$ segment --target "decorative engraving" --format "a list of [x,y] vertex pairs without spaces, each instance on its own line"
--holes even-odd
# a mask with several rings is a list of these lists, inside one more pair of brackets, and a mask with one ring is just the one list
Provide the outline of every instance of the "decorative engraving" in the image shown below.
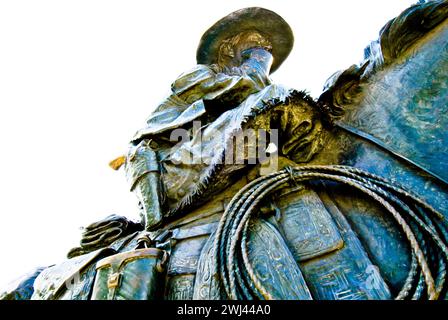
[[195,237],[197,238],[186,239],[179,242],[174,246],[169,263],[168,268],[168,275],[182,274],[189,273],[196,273],[199,258],[202,249],[205,243],[208,238],[208,236]]
[[261,219],[257,219],[251,222],[249,227],[250,235],[248,243],[248,254],[253,268],[257,277],[270,292],[274,299],[288,299],[311,300],[312,298],[304,278],[300,269],[279,232],[269,223]]
[[287,243],[297,261],[302,261],[313,258],[320,255],[325,254],[340,248],[343,246],[343,241],[333,220],[317,194],[309,187],[305,187],[303,190],[278,197],[277,205],[281,212],[281,217],[280,224]]
[[202,250],[199,261],[197,271],[195,283],[194,288],[194,293],[193,300],[214,300],[224,298],[224,296],[220,289],[219,280],[219,275],[215,271],[215,260],[214,262],[215,253],[213,243],[215,238],[213,233],[207,241]]
[[168,281],[166,291],[166,296],[168,300],[189,300],[193,299],[193,291],[194,281],[195,275],[179,275],[172,277],[168,278]]

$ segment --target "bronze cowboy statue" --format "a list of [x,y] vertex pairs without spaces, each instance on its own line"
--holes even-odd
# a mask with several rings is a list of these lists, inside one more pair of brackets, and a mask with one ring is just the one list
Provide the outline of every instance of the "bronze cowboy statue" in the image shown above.
[[202,35],[197,53],[197,66],[174,81],[169,95],[148,118],[145,126],[132,137],[127,154],[111,162],[113,169],[124,168],[130,189],[137,195],[142,221],[134,222],[122,216],[112,215],[85,228],[79,247],[72,249],[64,263],[39,269],[15,282],[1,294],[1,299],[77,299],[81,300],[172,299],[295,299],[300,300],[397,299],[446,299],[448,251],[448,135],[447,131],[448,69],[448,5],[446,1],[429,1],[410,7],[382,28],[379,39],[368,45],[363,62],[331,76],[318,100],[314,100],[304,92],[273,84],[269,77],[285,60],[293,47],[293,34],[288,24],[276,13],[262,8],[248,8],[233,12],[216,23]]

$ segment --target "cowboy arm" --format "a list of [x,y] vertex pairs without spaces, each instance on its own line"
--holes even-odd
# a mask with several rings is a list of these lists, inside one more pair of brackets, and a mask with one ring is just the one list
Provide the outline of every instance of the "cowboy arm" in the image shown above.
[[258,48],[247,50],[244,62],[238,67],[229,68],[224,72],[218,72],[215,66],[198,65],[191,71],[181,75],[171,86],[172,92],[187,103],[192,103],[200,99],[207,100],[220,100],[223,102],[241,102],[251,94],[261,90],[271,82],[268,77],[271,55],[268,51]]

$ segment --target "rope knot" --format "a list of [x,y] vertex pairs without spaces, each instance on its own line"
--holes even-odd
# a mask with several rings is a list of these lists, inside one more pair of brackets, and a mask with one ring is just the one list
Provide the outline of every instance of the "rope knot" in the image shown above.
[[293,187],[299,187],[300,184],[298,180],[297,179],[297,175],[294,170],[296,170],[291,166],[286,166],[284,169],[287,174],[289,175],[289,179],[288,181],[292,188]]

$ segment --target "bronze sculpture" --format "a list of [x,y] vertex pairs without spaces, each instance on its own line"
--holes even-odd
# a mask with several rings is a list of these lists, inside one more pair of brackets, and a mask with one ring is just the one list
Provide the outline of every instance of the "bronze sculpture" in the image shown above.
[[[129,153],[111,163],[117,169],[123,164],[132,190],[137,194],[141,207],[142,223],[134,223],[123,217],[111,216],[86,228],[79,247],[70,251],[67,262],[37,272],[16,288],[1,295],[8,299],[225,299],[363,299],[446,298],[447,235],[445,218],[447,210],[445,115],[447,66],[446,49],[446,18],[448,11],[447,1],[431,1],[410,8],[383,28],[379,41],[371,44],[364,62],[333,76],[317,102],[302,92],[270,83],[269,76],[287,56],[292,47],[292,33],[286,22],[273,12],[260,8],[243,9],[223,18],[205,33],[198,49],[198,66],[177,79],[172,86],[172,95],[162,102],[131,141]],[[434,112],[441,114],[433,125]],[[423,21],[418,28],[415,21]]]

